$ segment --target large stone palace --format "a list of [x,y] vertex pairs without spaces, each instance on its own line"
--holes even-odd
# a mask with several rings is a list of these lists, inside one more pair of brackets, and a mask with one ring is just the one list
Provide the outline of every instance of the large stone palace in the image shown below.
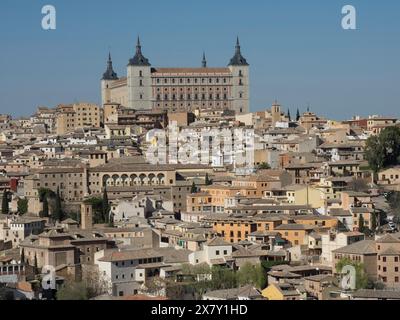
[[109,56],[107,69],[101,81],[102,99],[102,104],[119,104],[126,107],[138,110],[150,110],[187,111],[199,109],[212,109],[233,110],[238,114],[245,114],[249,112],[249,65],[241,53],[239,39],[237,39],[235,53],[227,67],[208,67],[205,54],[200,68],[153,68],[148,59],[144,57],[139,39],[138,37],[135,56],[129,62],[127,69],[127,77],[119,78],[113,67],[111,53]]

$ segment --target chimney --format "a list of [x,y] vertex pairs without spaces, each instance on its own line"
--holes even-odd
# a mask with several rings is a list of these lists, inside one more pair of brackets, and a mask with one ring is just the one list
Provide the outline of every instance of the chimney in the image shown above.
[[89,230],[93,229],[93,209],[91,204],[88,204],[84,202],[81,205],[81,229],[84,230]]

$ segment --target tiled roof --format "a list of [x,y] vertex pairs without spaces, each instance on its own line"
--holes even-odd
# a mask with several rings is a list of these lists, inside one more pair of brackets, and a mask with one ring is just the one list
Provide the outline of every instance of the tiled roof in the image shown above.
[[378,243],[399,243],[400,241],[400,239],[397,238],[390,234],[387,234],[385,235],[375,241]]
[[216,237],[212,239],[207,242],[207,246],[230,246],[232,245],[221,238],[220,237]]
[[352,244],[332,251],[332,252],[336,253],[355,254],[362,254],[360,255],[367,254],[375,254],[377,253],[376,248],[375,241],[371,240],[361,240],[363,241],[356,242]]

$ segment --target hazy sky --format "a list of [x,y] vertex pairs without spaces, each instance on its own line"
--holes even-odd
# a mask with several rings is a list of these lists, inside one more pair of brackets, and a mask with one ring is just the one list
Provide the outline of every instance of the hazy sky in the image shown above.
[[[243,54],[251,65],[251,111],[268,108],[277,98],[285,109],[290,108],[293,115],[298,107],[304,111],[309,103],[313,111],[328,117],[344,119],[355,115],[381,114],[400,116],[400,1],[396,0],[328,0],[274,0],[202,0],[198,1],[180,0],[108,0],[0,0],[0,113],[10,113],[16,116],[33,114],[38,104],[52,107],[60,103],[70,103],[75,101],[100,102],[100,78],[105,70],[108,51],[110,47],[118,76],[125,76],[128,59],[133,56],[137,34],[141,37],[144,54],[155,67],[179,66],[183,67],[200,66],[203,51],[206,51],[209,66],[226,66],[233,54],[236,36],[240,36]],[[47,4],[53,4],[57,10],[57,31],[44,31],[41,27],[41,7]],[[341,9],[348,3],[357,8],[357,30],[342,30],[341,25]]]

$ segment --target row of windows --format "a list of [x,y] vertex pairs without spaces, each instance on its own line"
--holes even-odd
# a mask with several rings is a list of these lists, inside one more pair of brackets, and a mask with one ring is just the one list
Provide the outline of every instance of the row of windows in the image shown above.
[[[184,106],[184,103],[180,103],[179,107],[183,109],[186,104]],[[210,102],[207,104],[211,107],[213,106],[214,102]],[[227,102],[224,102],[223,105],[225,108],[228,105]],[[169,107],[169,105],[168,103],[164,103],[164,107]],[[216,102],[218,103],[215,103],[218,108],[220,106],[220,102]],[[191,107],[191,102],[187,103],[187,107]],[[161,103],[157,103],[157,107],[159,108],[161,107]],[[176,107],[176,103],[172,103],[172,107]],[[206,105],[206,103],[203,102],[202,105],[204,108]],[[242,109],[240,109],[240,112],[242,112]]]
[[[238,85],[242,86],[243,84],[243,80],[241,79],[239,79]],[[140,86],[144,86],[144,84],[143,80],[139,80],[139,84]],[[216,83],[219,84],[218,80]],[[209,82],[210,85],[212,82]],[[180,83],[184,83],[182,82],[184,81],[180,82]],[[186,82],[189,83],[191,82]],[[196,81],[195,83],[197,83]],[[224,83],[226,83],[225,81]]]
[[[139,264],[143,264],[158,263],[162,261],[162,258],[160,257],[156,258],[149,258],[139,259],[138,262]],[[127,265],[133,265],[135,261],[131,260],[129,262],[127,261],[116,262],[115,265],[117,266],[121,266],[123,267]]]
[[[399,179],[399,175],[390,175],[390,179],[395,179],[393,178],[398,179]],[[384,180],[386,179],[386,175],[384,173],[382,176],[383,181]]]
[[[179,90],[180,92],[187,91],[189,92],[192,91],[190,87],[186,88],[182,87]],[[222,91],[220,87],[216,87],[216,88],[209,87],[209,91]],[[206,91],[206,87],[202,87],[202,89],[200,90],[199,88],[195,87],[193,91],[197,92],[199,91]],[[165,93],[166,92],[171,90],[172,89],[166,88],[164,88]],[[228,89],[227,87],[223,87],[223,91],[228,91]],[[177,88],[173,87],[172,90],[173,92],[177,91]],[[161,92],[162,91],[161,88],[157,88],[157,92]]]
[[[236,224],[233,223],[228,224],[232,227]],[[237,223],[236,226],[239,227],[241,226],[241,223]],[[244,227],[248,227],[250,225],[247,223],[243,224],[246,226]],[[214,226],[216,226],[219,224],[216,222],[214,222]],[[225,223],[223,222],[222,221],[221,226],[225,226]]]
[[[232,231],[230,231],[229,236],[230,238],[234,238],[235,236],[234,232]],[[242,233],[241,231],[237,231],[237,238],[241,238],[242,237]],[[245,237],[247,238],[249,233],[248,231],[245,231]],[[222,237],[225,237],[225,233],[223,230],[221,233]]]
[[[54,178],[63,178],[64,176],[64,174],[61,174],[57,175],[59,174],[55,175],[57,174],[52,174],[51,177]],[[44,175],[45,178],[49,178],[51,176],[47,174]],[[77,177],[78,175],[79,174],[73,174],[74,177]],[[69,179],[71,176],[72,178],[72,174],[68,174]],[[80,174],[79,175],[79,177],[81,177],[84,175]]]
[[[220,251],[218,250],[216,250],[216,254],[215,252],[216,256],[218,256],[220,255]],[[226,251],[225,249],[223,252],[223,255],[227,255],[228,253],[227,249]]]
[[[394,280],[394,282],[398,283],[399,281],[399,277],[396,276]],[[382,280],[385,284],[387,281],[387,277],[382,277]]]
[[[184,94],[178,95],[173,94],[171,95],[166,94],[163,96],[163,100],[177,100],[179,96],[179,100],[193,100],[197,100],[201,97],[202,100],[206,100],[207,97],[210,101],[211,99],[220,100],[222,96],[219,94],[215,94],[217,95],[210,94],[206,97],[206,94],[202,94],[201,96],[197,94],[192,95],[187,93],[186,97]],[[159,102],[161,100],[161,96],[159,93],[156,98]],[[222,97],[224,100],[228,99],[227,93],[226,95],[225,93]],[[141,96],[142,100],[143,96]]]
[[[387,267],[382,267],[381,269],[381,267],[379,264],[378,269],[379,270],[381,270],[382,268],[383,273],[384,272],[387,272]],[[398,267],[394,267],[394,272],[398,272],[399,270],[399,268]]]
[[188,84],[193,83],[198,84],[196,83],[201,83],[203,84],[207,82],[208,84],[217,83],[223,82],[221,83],[226,83],[228,82],[227,78],[221,78],[223,79],[216,77],[218,78],[207,78],[209,79],[201,78],[202,79],[196,78],[185,78],[187,79],[181,78],[178,79],[174,78],[163,78],[165,79],[157,78],[155,83],[159,84],[164,83],[164,84],[173,83],[171,84],[179,83],[181,84],[186,83]]
[[[379,255],[378,254],[378,259],[380,262],[381,258],[382,258],[383,263],[384,262],[387,262],[388,258],[389,257],[384,256],[382,257]],[[393,261],[395,262],[399,262],[399,257],[395,256],[394,258],[393,256]],[[380,250],[380,247],[378,247],[378,250]]]

